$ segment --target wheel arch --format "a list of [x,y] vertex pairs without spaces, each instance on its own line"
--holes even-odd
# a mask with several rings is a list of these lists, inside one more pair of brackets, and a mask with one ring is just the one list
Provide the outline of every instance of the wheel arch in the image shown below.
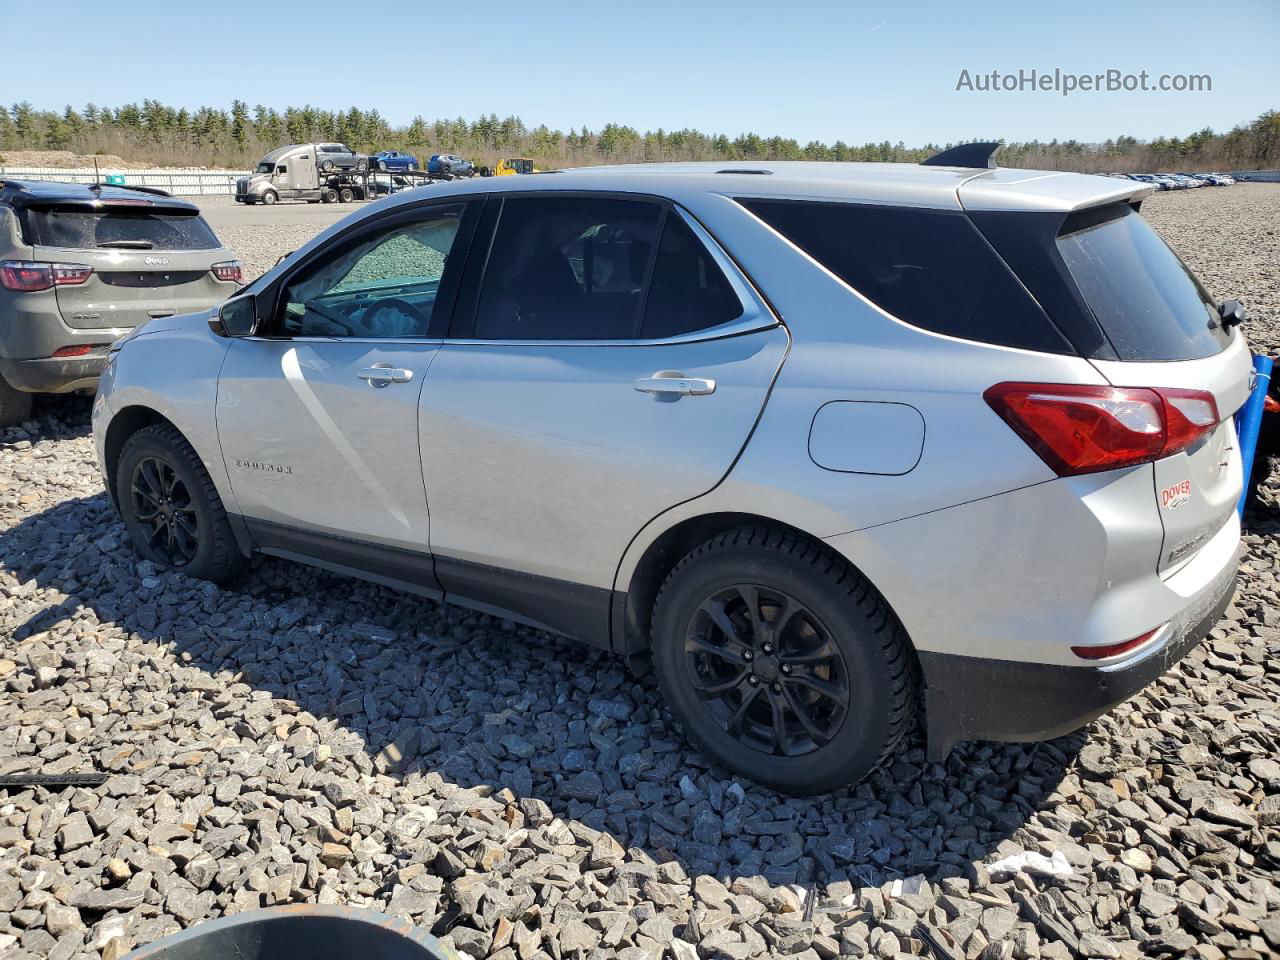
[[138,403],[124,408],[114,414],[106,430],[103,442],[103,460],[107,491],[118,510],[119,506],[114,480],[123,448],[129,437],[140,430],[153,425],[168,425],[180,433],[181,429],[168,418],[153,408]]
[[[115,481],[121,454],[128,439],[140,430],[153,426],[168,426],[180,435],[195,450],[199,450],[182,427],[153,407],[138,403],[134,403],[123,407],[112,416],[103,436],[102,455],[104,474],[108,495],[117,512],[120,508]],[[228,519],[238,547],[243,555],[250,556],[256,549],[243,520],[236,512],[228,511]],[[214,487],[218,489],[217,479],[213,479]]]
[[[665,529],[641,549],[634,542],[620,569],[611,620],[612,643],[615,651],[627,655],[639,653],[650,647],[650,617],[658,592],[670,572],[681,559],[700,544],[725,531],[746,526],[765,527],[796,537],[810,543],[836,561],[853,567],[880,595],[901,626],[902,621],[875,581],[846,556],[821,538],[792,524],[757,514],[739,511],[720,511],[687,517]],[[909,634],[903,626],[908,648],[918,670],[919,658]],[[639,555],[631,568],[626,561],[638,551]]]

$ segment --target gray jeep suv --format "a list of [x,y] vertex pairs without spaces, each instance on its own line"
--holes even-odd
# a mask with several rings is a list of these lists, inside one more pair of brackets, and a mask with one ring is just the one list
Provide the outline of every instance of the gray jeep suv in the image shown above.
[[207,309],[234,293],[241,279],[241,266],[217,239],[194,205],[153,189],[12,180],[0,180],[0,426],[16,424],[30,415],[32,393],[63,393],[95,387],[110,344],[137,325],[149,319]]

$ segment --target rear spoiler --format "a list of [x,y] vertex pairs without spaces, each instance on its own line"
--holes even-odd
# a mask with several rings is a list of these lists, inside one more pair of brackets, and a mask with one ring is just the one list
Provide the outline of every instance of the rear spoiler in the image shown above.
[[1000,168],[995,170],[977,172],[958,187],[957,194],[961,206],[968,211],[1051,212],[1069,213],[1093,207],[1118,203],[1139,204],[1156,189],[1153,185],[1113,178],[1071,173]]

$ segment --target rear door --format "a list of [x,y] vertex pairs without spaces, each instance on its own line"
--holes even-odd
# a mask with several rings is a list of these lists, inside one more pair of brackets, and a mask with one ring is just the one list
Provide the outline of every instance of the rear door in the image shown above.
[[715,486],[730,468],[754,426],[787,347],[789,337],[711,240],[676,208],[660,202],[611,196],[539,195],[490,200],[472,250],[489,252],[468,265],[453,329],[433,363],[421,396],[420,442],[432,520],[432,550],[445,594],[505,607],[547,626],[586,639],[605,635],[614,573],[629,540],[654,516]]
[[94,272],[81,284],[56,286],[56,297],[62,320],[70,327],[128,329],[153,318],[204,310],[235,291],[235,283],[219,281],[210,270],[215,261],[232,259],[195,209],[165,208],[140,199],[136,201],[107,201],[95,208],[65,206],[26,209],[26,226],[36,260],[82,264],[92,267]]
[[[1057,248],[1073,281],[1118,358],[1093,363],[1113,385],[1203,392],[1213,398],[1218,425],[1188,449],[1154,464],[1154,493],[1165,530],[1159,570],[1170,571],[1186,561],[1230,519],[1242,490],[1243,478],[1233,419],[1248,397],[1252,370],[1251,354],[1242,333],[1222,326],[1215,302],[1182,262],[1136,212],[1124,204],[1068,216],[1057,238]],[[1193,394],[1187,402],[1199,403]]]

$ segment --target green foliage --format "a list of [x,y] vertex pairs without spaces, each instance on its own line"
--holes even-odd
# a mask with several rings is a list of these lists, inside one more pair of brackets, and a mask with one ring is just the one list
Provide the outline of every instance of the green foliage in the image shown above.
[[[917,162],[943,148],[935,143],[912,147],[887,141],[856,146],[839,140],[830,144],[746,132],[734,137],[690,129],[641,131],[611,122],[595,133],[585,127],[564,132],[544,125],[528,128],[519,117],[489,113],[469,122],[464,118],[427,120],[417,115],[407,127],[394,128],[376,111],[355,107],[332,112],[308,105],[278,110],[234,100],[228,110],[204,106],[192,112],[149,99],[112,108],[89,102],[79,112],[69,105],[61,112],[37,110],[25,101],[0,110],[0,149],[67,149],[83,154],[115,154],[131,160],[166,165],[250,167],[269,150],[289,142],[341,141],[363,152],[397,148],[425,157],[436,152],[460,154],[486,166],[505,156],[530,156],[544,168],[602,163],[683,160],[775,160]],[[1280,112],[1271,111],[1222,135],[1206,128],[1181,137],[1161,137],[1146,143],[1124,135],[1098,143],[1066,141],[1006,143],[999,155],[1000,165],[1095,172],[1132,172],[1189,169],[1230,169],[1280,166]]]

